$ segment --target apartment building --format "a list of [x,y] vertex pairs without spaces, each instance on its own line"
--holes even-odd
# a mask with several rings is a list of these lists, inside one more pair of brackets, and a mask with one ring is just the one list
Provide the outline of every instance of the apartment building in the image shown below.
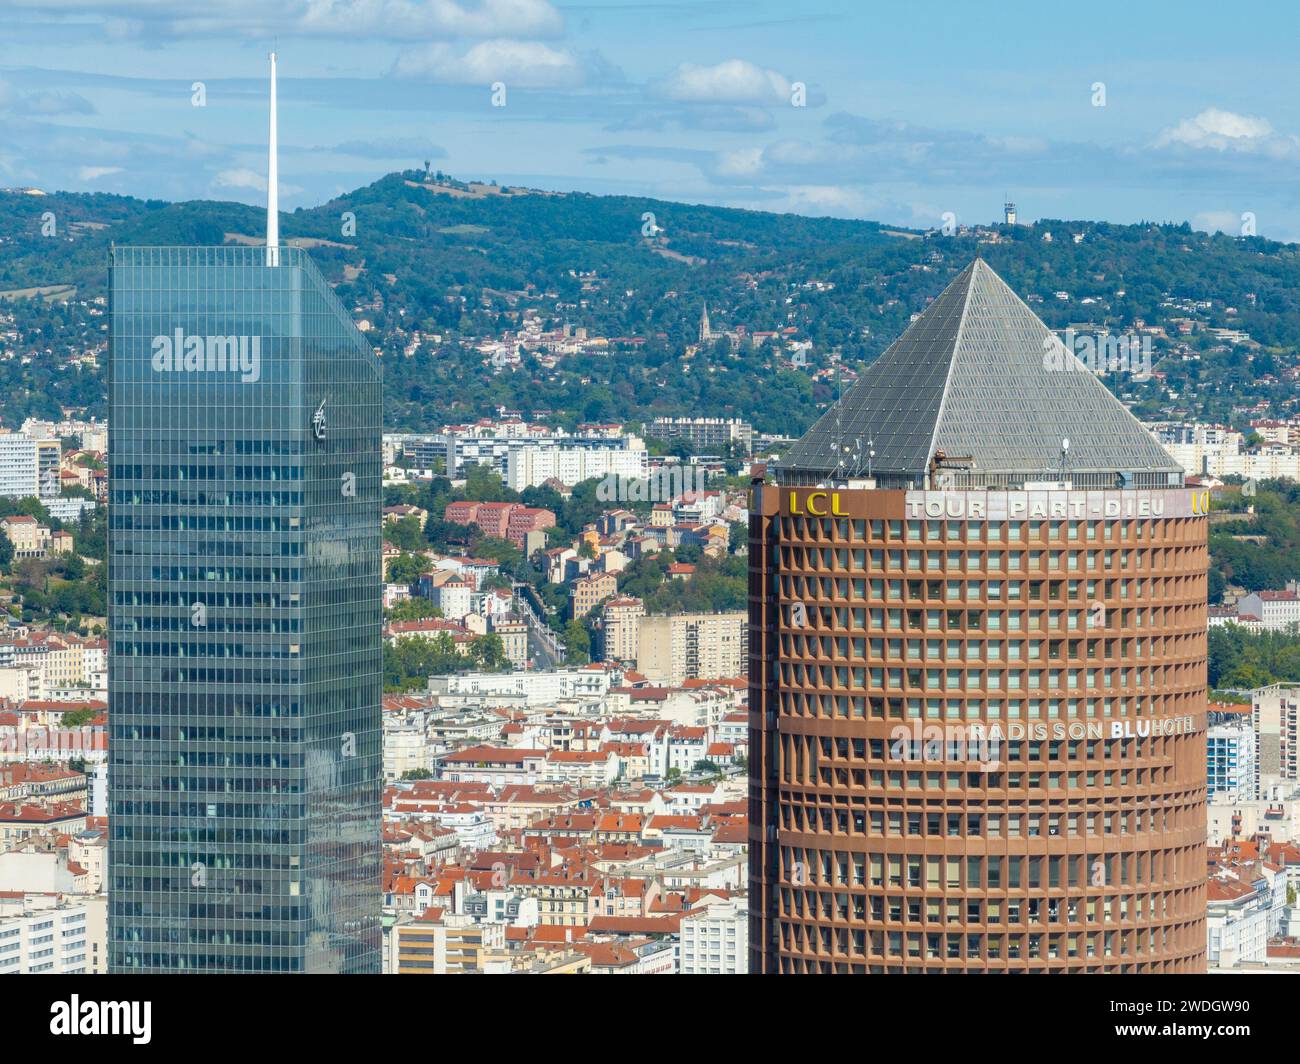
[[388,970],[390,974],[463,974],[483,972],[487,952],[505,950],[505,923],[476,923],[471,917],[454,915],[439,907],[431,907],[419,916],[394,924],[389,935],[389,961]]
[[571,617],[576,619],[584,617],[602,601],[617,593],[617,579],[613,573],[597,573],[574,581],[570,590]]
[[754,431],[749,423],[739,418],[728,419],[711,417],[680,418],[660,417],[653,420],[645,430],[647,436],[665,440],[681,439],[689,443],[693,450],[723,450],[729,445],[734,443],[748,455],[752,449]]
[[49,552],[51,537],[51,529],[40,523],[36,518],[26,515],[10,515],[0,520],[0,529],[10,541],[13,547],[14,557],[18,559],[33,558],[45,558]]
[[1285,631],[1293,625],[1300,625],[1300,593],[1294,580],[1286,590],[1261,591],[1249,593],[1237,601],[1238,617],[1254,619],[1266,631]]
[[599,625],[600,644],[599,651],[602,660],[633,662],[638,656],[640,623],[646,614],[642,600],[632,597],[618,597],[605,601]]
[[684,914],[681,921],[679,971],[685,975],[715,975],[748,974],[748,911],[738,899],[725,902],[716,902],[702,910]]
[[58,895],[25,895],[14,899],[0,898],[0,974],[92,974],[101,969],[98,964],[105,951],[103,904],[99,899],[98,938],[92,930],[91,907],[97,904],[93,901],[65,901]]
[[1275,684],[1253,690],[1252,695],[1252,725],[1256,738],[1256,747],[1261,778],[1273,776],[1285,781],[1300,781],[1300,686]]
[[485,535],[507,540],[522,548],[530,532],[541,531],[556,525],[556,517],[552,511],[511,502],[479,502],[466,500],[449,503],[445,510],[444,518],[447,522],[465,525],[475,524]]
[[630,435],[614,442],[604,437],[580,441],[576,438],[510,445],[505,457],[505,478],[507,486],[517,491],[542,484],[548,480],[557,480],[566,485],[574,485],[586,480],[613,476],[631,480],[645,480],[648,475],[648,457],[643,440]]
[[0,432],[0,496],[13,498],[34,497],[59,494],[58,471],[61,455],[60,442],[56,439],[38,439],[24,433]]
[[706,613],[648,616],[640,618],[636,661],[638,671],[654,682],[679,687],[688,680],[725,678],[745,676],[748,665],[748,616],[744,611],[722,613]]
[[1256,748],[1256,735],[1248,721],[1238,720],[1209,727],[1206,734],[1207,752],[1207,797],[1212,800],[1217,797],[1238,802],[1257,798],[1259,785],[1259,765]]
[[529,630],[527,622],[512,615],[501,615],[492,618],[490,622],[490,630],[500,638],[505,655],[513,667],[520,669],[526,668],[530,657],[528,643]]

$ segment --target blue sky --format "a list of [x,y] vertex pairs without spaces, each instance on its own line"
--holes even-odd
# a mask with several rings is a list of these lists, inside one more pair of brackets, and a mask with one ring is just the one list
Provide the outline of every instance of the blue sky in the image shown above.
[[[1260,236],[1300,241],[1300,67],[1295,58],[1300,12],[1292,3],[966,3],[791,0],[566,3],[520,0],[0,0],[0,184],[105,191],[171,199],[204,197],[259,202],[264,195],[266,53],[274,46],[280,55],[282,204],[311,205],[426,159],[453,175],[556,189],[641,194],[668,199],[933,226],[950,210],[963,222],[992,221],[1009,193],[1026,221],[1039,217],[1174,221],[1237,233],[1248,211]],[[492,83],[505,84],[505,106],[492,106]],[[193,106],[194,82],[204,83],[206,106]]]

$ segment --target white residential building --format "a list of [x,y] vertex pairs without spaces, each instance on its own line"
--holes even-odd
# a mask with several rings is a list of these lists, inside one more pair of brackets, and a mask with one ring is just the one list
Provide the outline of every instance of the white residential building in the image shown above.
[[59,440],[39,439],[24,433],[0,432],[0,496],[13,498],[34,497],[48,495],[59,496],[59,487],[57,477],[61,451]]
[[431,748],[428,743],[425,714],[421,711],[404,714],[385,712],[383,722],[383,757],[384,779],[389,782],[399,780],[408,772],[432,772]]
[[683,915],[680,927],[680,949],[679,972],[686,975],[703,975],[716,974],[729,975],[748,974],[748,913],[740,902],[732,900],[711,904],[703,911]]
[[607,695],[611,687],[621,683],[623,671],[617,667],[605,665],[589,665],[574,668],[493,673],[473,672],[430,678],[429,693],[437,696],[440,707],[455,708],[460,704],[474,704],[485,699],[516,699],[530,706],[547,704],[566,699],[601,700]]
[[1253,592],[1242,597],[1237,604],[1238,616],[1256,618],[1263,629],[1271,631],[1285,631],[1292,625],[1300,624],[1300,592],[1293,584],[1286,590]]
[[1207,922],[1208,960],[1209,968],[1232,968],[1243,962],[1262,961],[1267,957],[1267,944],[1271,926],[1272,890],[1267,884],[1247,884],[1235,879],[1215,877],[1208,882]]
[[1198,423],[1154,423],[1146,425],[1163,447],[1184,469],[1188,475],[1207,475],[1220,478],[1234,476],[1257,480],[1276,479],[1300,480],[1300,448],[1288,443],[1275,441],[1265,443],[1251,450],[1246,449],[1243,434],[1224,426]]
[[648,476],[648,457],[643,440],[633,435],[616,442],[606,439],[576,445],[572,440],[511,444],[506,455],[506,485],[516,491],[540,485],[551,478],[568,485],[573,485],[589,479],[615,476],[631,480],[645,480]]
[[447,581],[435,589],[435,603],[441,611],[444,618],[458,621],[472,611],[472,601],[475,593],[473,584],[469,580],[453,579]]
[[100,912],[98,935],[91,912],[92,907],[103,910],[102,898],[75,902],[61,901],[58,895],[26,895],[13,899],[0,899],[0,974],[92,974],[101,970],[107,944]]
[[1258,795],[1259,773],[1255,731],[1246,720],[1214,725],[1207,730],[1207,796],[1211,799],[1217,797],[1237,801],[1253,800]]

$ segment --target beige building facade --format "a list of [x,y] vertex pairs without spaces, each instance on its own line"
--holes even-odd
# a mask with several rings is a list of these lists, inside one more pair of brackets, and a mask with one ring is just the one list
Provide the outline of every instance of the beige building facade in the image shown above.
[[637,670],[651,680],[670,686],[680,686],[688,680],[728,678],[746,676],[748,664],[748,616],[744,611],[723,613],[701,613],[642,617],[639,624]]

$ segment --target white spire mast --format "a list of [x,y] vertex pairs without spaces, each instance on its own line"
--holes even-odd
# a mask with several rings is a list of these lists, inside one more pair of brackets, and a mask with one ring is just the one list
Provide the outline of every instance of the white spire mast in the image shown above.
[[277,108],[276,73],[276,52],[271,52],[270,57],[270,89],[269,138],[266,241],[267,245],[266,258],[266,266],[278,266],[280,261],[279,250],[278,164]]

